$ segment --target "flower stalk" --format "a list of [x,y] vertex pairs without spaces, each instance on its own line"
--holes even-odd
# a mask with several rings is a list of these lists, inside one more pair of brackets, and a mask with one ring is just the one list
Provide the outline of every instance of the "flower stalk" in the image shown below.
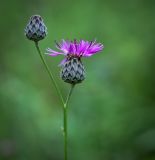
[[40,57],[42,61],[43,65],[44,65],[47,72],[48,73],[51,80],[58,94],[63,105],[65,105],[65,103],[63,97],[57,84],[52,73],[49,68],[40,50],[38,42],[35,42],[35,46]]
[[68,127],[67,123],[67,119],[68,117],[67,118],[68,105],[69,101],[75,85],[73,84],[71,84],[71,87],[69,92],[65,103],[63,108],[64,118],[64,124],[63,128],[64,138],[64,160],[67,160],[68,158],[68,129],[67,125]]
[[71,86],[70,90],[66,99],[66,100],[65,102],[60,91],[55,80],[53,75],[48,66],[40,50],[38,42],[35,42],[35,46],[40,57],[46,69],[48,74],[49,74],[50,78],[56,89],[58,94],[60,97],[61,101],[63,105],[63,127],[64,143],[64,160],[67,160],[68,158],[68,134],[67,119],[67,114],[68,104],[74,88],[75,84],[71,84]]

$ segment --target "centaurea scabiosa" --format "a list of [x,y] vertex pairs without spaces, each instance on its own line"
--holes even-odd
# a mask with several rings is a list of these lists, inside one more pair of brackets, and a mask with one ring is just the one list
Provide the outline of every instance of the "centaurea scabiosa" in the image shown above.
[[62,68],[61,73],[61,79],[68,83],[75,84],[82,82],[85,78],[85,69],[83,64],[81,60],[82,57],[89,57],[93,55],[98,52],[102,51],[103,47],[104,46],[100,43],[96,43],[96,41],[90,41],[92,42],[82,40],[78,41],[76,39],[73,41],[68,41],[63,40],[59,43],[56,42],[56,46],[60,51],[60,52],[53,50],[49,48],[47,49],[48,55],[53,56],[62,55],[66,56],[65,57],[60,64],[60,65]]
[[44,39],[46,37],[47,33],[47,28],[45,24],[44,23],[43,18],[39,15],[32,15],[29,20],[27,25],[26,26],[25,30],[25,34],[28,39],[33,41],[35,42],[35,46],[40,57],[46,70],[47,70],[47,74],[48,73],[51,80],[61,100],[62,104],[64,104],[64,100],[58,86],[56,82],[53,74],[51,70],[48,66],[46,62],[42,53],[41,52],[39,45],[39,41]]
[[67,160],[67,108],[69,107],[67,107],[70,96],[75,85],[75,84],[80,83],[85,79],[85,69],[81,59],[83,57],[89,57],[101,51],[105,47],[100,43],[96,43],[96,41],[90,41],[92,42],[82,40],[78,41],[76,39],[73,41],[63,40],[59,43],[56,42],[56,48],[60,50],[59,52],[49,48],[47,49],[48,55],[53,56],[63,55],[66,57],[61,61],[60,66],[62,67],[60,77],[61,75],[62,80],[66,82],[71,84],[71,89],[67,98],[66,102],[64,106],[64,150],[65,160]]
[[89,57],[99,52],[104,48],[102,44],[100,43],[96,43],[96,41],[90,41],[92,42],[81,40],[79,41],[75,40],[73,41],[63,40],[59,43],[56,42],[56,46],[60,51],[60,52],[52,50],[53,49],[48,48],[47,51],[50,56],[64,55],[65,57],[60,64],[61,68],[62,66],[61,72],[61,76],[62,80],[66,82],[71,84],[71,88],[69,92],[65,101],[63,97],[55,79],[44,58],[39,47],[39,46],[38,42],[46,37],[47,33],[47,29],[40,15],[33,15],[30,19],[25,29],[25,34],[28,39],[34,41],[38,53],[51,79],[51,80],[55,87],[57,91],[61,101],[63,105],[63,116],[64,114],[63,125],[64,145],[64,160],[68,160],[67,147],[67,113],[68,103],[70,99],[74,87],[77,83],[81,83],[85,78],[85,69],[81,59],[83,58],[81,57]]

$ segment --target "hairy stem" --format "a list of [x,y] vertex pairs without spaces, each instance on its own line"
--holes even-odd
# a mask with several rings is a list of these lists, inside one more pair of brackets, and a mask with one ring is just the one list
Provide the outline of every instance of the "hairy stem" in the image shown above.
[[67,152],[68,140],[66,139],[68,139],[67,124],[67,115],[68,103],[70,99],[72,93],[75,85],[73,84],[72,83],[71,88],[68,94],[66,101],[64,105],[63,112],[64,110],[64,160],[67,160],[68,156]]
[[59,88],[58,87],[58,86],[55,80],[53,75],[48,66],[40,50],[38,42],[35,42],[35,45],[41,59],[44,65],[47,72],[48,73],[51,80],[54,85],[55,88],[60,98],[63,105],[65,105],[64,100]]

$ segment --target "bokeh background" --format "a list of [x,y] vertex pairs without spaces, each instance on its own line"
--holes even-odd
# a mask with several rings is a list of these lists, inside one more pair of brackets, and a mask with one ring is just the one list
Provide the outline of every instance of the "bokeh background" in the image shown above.
[[[122,0],[80,0],[76,1],[70,0],[63,1],[57,0],[9,0],[1,0],[0,3],[0,107],[0,160],[63,160],[63,137],[61,129],[63,121],[62,107],[54,87],[53,87],[37,53],[33,42],[26,39],[24,35],[24,29],[31,15],[36,14],[40,14],[48,28],[48,35],[44,40],[40,42],[40,46],[43,53],[47,47],[55,48],[54,40],[69,39],[71,40],[75,38],[80,39],[92,40],[96,38],[98,42],[103,43],[105,47],[104,51],[89,58],[83,60],[87,73],[87,78],[83,83],[78,85],[75,89],[70,102],[68,123],[69,135],[69,160],[155,160],[155,75],[154,71],[155,67],[155,1],[151,0],[132,0],[128,1]],[[62,82],[59,76],[59,63],[63,57],[49,57],[45,55],[46,60],[50,67],[54,72],[58,83],[65,97],[69,89],[69,85]]]

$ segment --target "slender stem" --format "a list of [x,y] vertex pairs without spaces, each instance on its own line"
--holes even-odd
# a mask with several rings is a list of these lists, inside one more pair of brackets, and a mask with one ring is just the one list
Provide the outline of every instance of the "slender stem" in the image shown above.
[[53,83],[60,98],[63,105],[65,105],[64,100],[59,88],[58,87],[58,86],[55,80],[53,75],[48,66],[40,50],[38,42],[35,42],[35,45],[41,59],[46,69],[48,74],[49,74],[50,78]]
[[68,156],[67,152],[67,148],[68,140],[67,142],[68,137],[67,126],[67,113],[68,103],[70,99],[72,93],[75,85],[73,84],[72,83],[71,88],[68,94],[66,101],[64,105],[64,160],[67,160]]
[[70,99],[72,93],[75,86],[75,84],[71,84],[71,86],[70,90],[66,99],[65,105],[67,108],[68,104],[68,103]]
[[64,131],[63,129],[64,133],[64,160],[67,160],[68,155],[67,154],[67,109],[64,104]]
[[41,59],[51,79],[51,80],[53,83],[59,96],[60,96],[61,101],[63,105],[64,119],[64,160],[67,160],[68,157],[67,152],[67,141],[68,143],[67,138],[68,138],[67,135],[67,110],[69,101],[75,85],[73,84],[72,83],[71,88],[66,99],[66,101],[64,101],[64,100],[61,93],[55,80],[53,75],[48,66],[46,63],[46,62],[41,52],[39,47],[38,42],[35,42],[35,45]]

